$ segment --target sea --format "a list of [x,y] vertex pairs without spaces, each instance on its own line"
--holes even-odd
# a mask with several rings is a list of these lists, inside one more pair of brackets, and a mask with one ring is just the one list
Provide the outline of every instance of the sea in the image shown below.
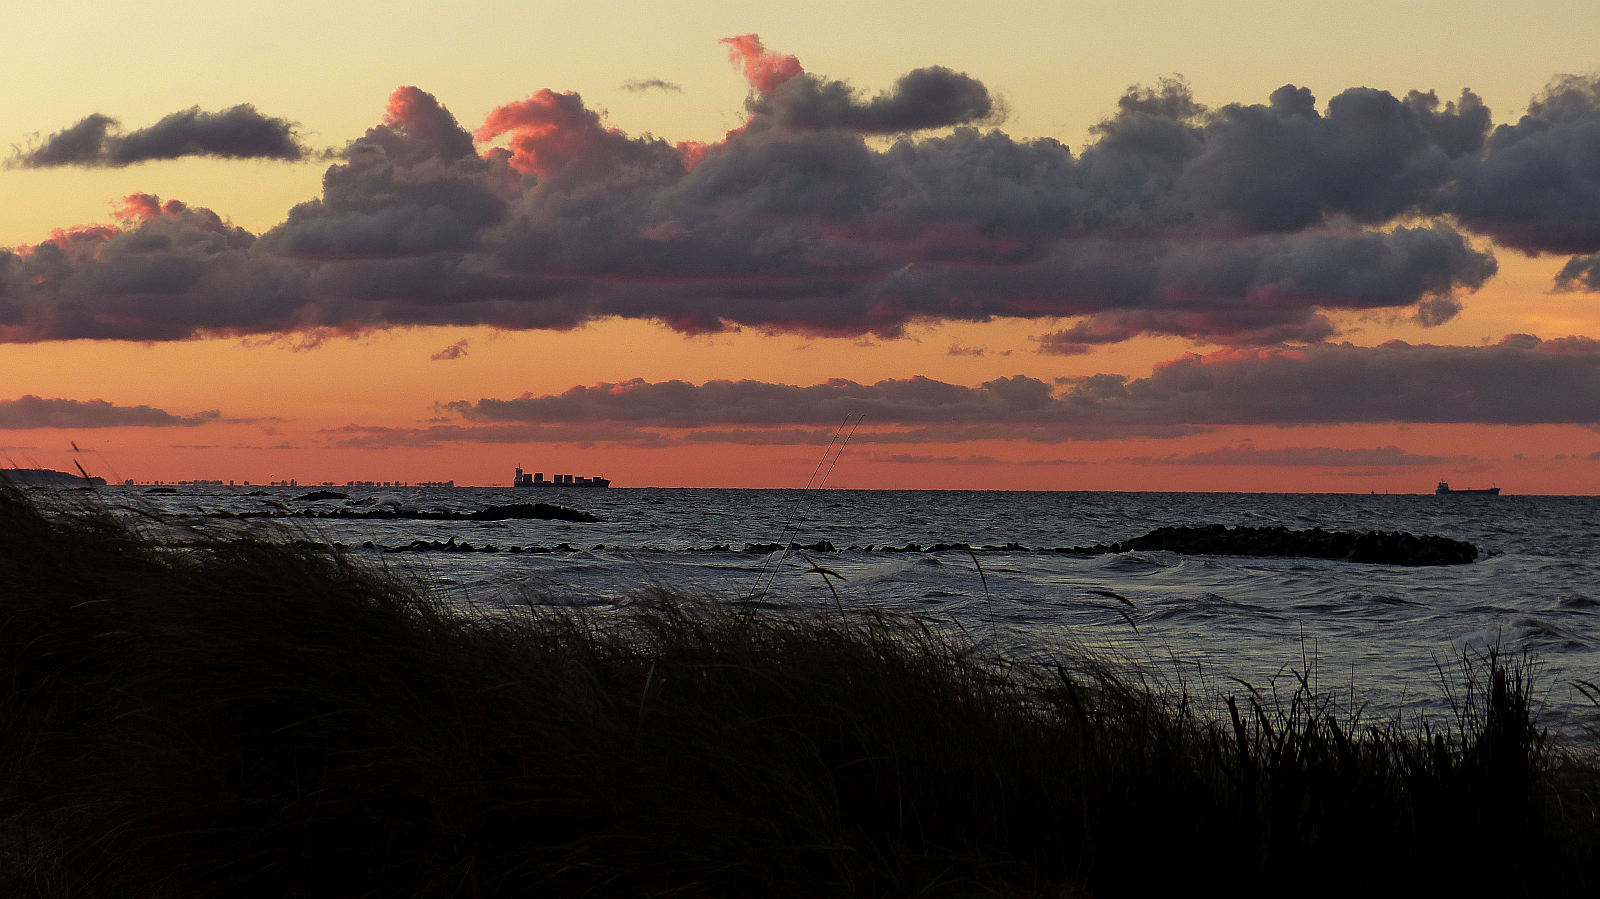
[[[664,589],[705,599],[821,614],[881,612],[914,617],[999,656],[1046,663],[1091,652],[1193,690],[1287,696],[1303,676],[1338,703],[1336,713],[1372,722],[1421,715],[1445,722],[1460,699],[1460,660],[1492,653],[1532,663],[1540,720],[1556,734],[1580,734],[1600,726],[1600,709],[1585,691],[1600,680],[1600,497],[1432,495],[591,488],[330,488],[343,495],[311,500],[313,487],[206,487],[103,489],[103,497],[173,527],[242,527],[346,546],[352,555],[416,579],[472,613],[529,603],[583,606],[601,614]],[[1079,556],[1043,551],[1130,539],[1162,526],[1211,524],[1410,532],[1470,541],[1482,552],[1471,564],[1417,568],[1315,559],[1180,555],[1162,551]],[[532,501],[591,512],[599,521],[319,517],[342,511],[467,512]],[[762,549],[773,543],[809,546],[793,554]],[[417,544],[452,546],[449,550],[395,551]],[[967,544],[975,549],[928,550],[937,544]]]

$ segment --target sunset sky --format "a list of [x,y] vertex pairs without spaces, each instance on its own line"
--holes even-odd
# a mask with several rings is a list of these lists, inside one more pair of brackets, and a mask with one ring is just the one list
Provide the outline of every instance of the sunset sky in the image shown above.
[[1589,3],[1166,2],[811,4],[537,2],[94,3],[67,0],[33,8],[4,37],[0,248],[0,461],[122,478],[509,483],[512,468],[610,477],[616,486],[803,487],[846,416],[863,415],[827,484],[832,487],[1430,492],[1436,480],[1515,493],[1600,494],[1600,20]]

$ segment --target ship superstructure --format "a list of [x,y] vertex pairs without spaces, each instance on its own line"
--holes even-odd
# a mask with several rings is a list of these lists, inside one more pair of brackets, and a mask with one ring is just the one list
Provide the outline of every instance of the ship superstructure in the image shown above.
[[512,487],[518,488],[606,488],[610,486],[610,480],[599,476],[585,477],[568,474],[552,474],[550,480],[546,480],[545,474],[541,472],[526,473],[519,466],[515,471]]
[[1447,482],[1440,481],[1436,488],[1435,495],[1499,495],[1500,491],[1499,487],[1467,489],[1451,488]]

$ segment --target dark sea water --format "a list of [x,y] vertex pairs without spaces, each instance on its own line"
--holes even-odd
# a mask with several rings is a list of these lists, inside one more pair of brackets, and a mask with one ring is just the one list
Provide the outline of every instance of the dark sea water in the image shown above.
[[[916,615],[1014,656],[1043,657],[1086,648],[1115,654],[1193,683],[1237,689],[1237,677],[1264,691],[1313,663],[1323,689],[1354,688],[1369,717],[1449,708],[1438,683],[1464,650],[1535,657],[1545,724],[1574,733],[1600,716],[1572,682],[1600,679],[1600,498],[1581,497],[788,490],[643,489],[513,491],[508,488],[339,488],[349,499],[301,501],[310,488],[274,488],[267,497],[246,497],[247,488],[182,488],[173,495],[107,491],[179,525],[224,513],[383,508],[472,510],[514,502],[545,501],[593,512],[600,522],[255,519],[237,526],[289,528],[294,534],[357,546],[355,553],[412,573],[445,593],[483,605],[531,600],[608,607],[657,585],[733,601],[753,595],[778,607],[831,609],[838,604]],[[1484,554],[1472,565],[1415,568],[1305,559],[1187,556],[1155,551],[1083,557],[1032,551],[1129,539],[1161,526],[1215,524],[1346,530],[1399,530],[1472,541]],[[742,551],[746,543],[779,542],[788,524],[794,542],[828,541],[837,548],[777,563],[777,555]],[[359,545],[394,546],[453,539],[502,552],[382,553]],[[880,547],[943,543],[1020,544],[1030,551],[908,553]],[[564,544],[570,551],[509,553],[506,548]],[[805,559],[838,575],[819,575]]]

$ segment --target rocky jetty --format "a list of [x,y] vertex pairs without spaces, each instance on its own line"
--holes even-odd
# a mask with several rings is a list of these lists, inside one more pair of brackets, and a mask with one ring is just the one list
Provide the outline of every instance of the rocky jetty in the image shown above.
[[[810,544],[791,543],[788,548],[792,552],[807,551],[816,552],[836,552],[837,550],[831,542],[826,540],[820,540]],[[783,544],[774,543],[745,543],[744,552],[765,554],[774,552],[784,549]],[[712,547],[709,551],[717,551],[719,547]],[[729,551],[724,548],[720,551]]]
[[[526,546],[512,545],[503,548],[493,543],[474,544],[467,541],[457,541],[454,536],[445,541],[414,540],[408,544],[391,546],[378,545],[371,541],[365,541],[360,545],[362,549],[376,550],[387,553],[429,552],[478,553],[513,553],[544,554],[562,552],[577,552],[581,550],[566,542],[559,543],[553,546],[533,545]],[[334,545],[337,550],[349,550],[350,546],[340,543]],[[597,551],[605,548],[602,544],[595,546]]]
[[[1095,555],[1137,551],[1166,551],[1191,555],[1219,555],[1334,559],[1359,563],[1417,566],[1463,564],[1475,561],[1480,551],[1471,543],[1443,537],[1392,531],[1332,531],[1319,528],[1296,530],[1283,527],[1226,526],[1216,524],[1194,527],[1160,527],[1138,538],[1084,546],[1033,549],[1017,542],[994,545],[975,545],[964,543],[849,545],[844,551],[899,553],[1022,553],[1037,552],[1076,555]],[[788,551],[839,552],[830,541],[821,540],[811,544],[790,543]],[[746,543],[745,553],[772,553],[785,548],[779,543]],[[730,551],[727,546],[714,546],[700,551]]]
[[1463,564],[1475,561],[1480,551],[1473,544],[1448,538],[1391,531],[1330,531],[1319,528],[1296,530],[1280,527],[1227,526],[1215,524],[1201,527],[1162,527],[1136,538],[1115,543],[1055,549],[1055,552],[1086,555],[1135,551],[1167,551],[1191,555],[1220,555],[1335,559],[1363,563],[1415,566]]
[[[936,554],[950,551],[969,554],[1046,553],[1070,555],[1096,555],[1140,551],[1165,551],[1188,555],[1212,555],[1317,558],[1363,563],[1414,566],[1466,564],[1477,560],[1479,548],[1468,542],[1436,536],[1386,531],[1332,531],[1319,528],[1296,530],[1283,527],[1226,526],[1217,524],[1195,527],[1161,527],[1142,536],[1116,542],[1071,547],[1031,548],[1019,543],[980,545],[955,542],[836,546],[826,539],[807,544],[744,543],[743,554],[853,552]],[[467,513],[428,513],[385,510],[293,513],[305,517],[358,518],[419,518],[427,520],[492,521],[507,518],[555,518],[572,521],[597,521],[589,512],[542,504],[516,504]],[[364,543],[361,548],[392,552],[484,552],[541,553],[578,551],[568,544],[516,546],[459,542],[453,537],[447,541],[416,540],[404,545],[386,546]],[[742,552],[726,544],[687,548],[688,552]],[[633,551],[665,551],[656,547],[632,547]],[[606,550],[606,544],[597,544],[592,550]]]

